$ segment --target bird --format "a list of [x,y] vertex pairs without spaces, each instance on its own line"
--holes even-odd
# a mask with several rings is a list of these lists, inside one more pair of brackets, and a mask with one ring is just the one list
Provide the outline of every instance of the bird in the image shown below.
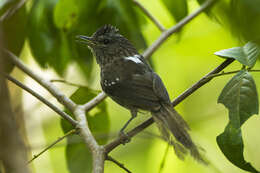
[[169,95],[159,75],[153,71],[149,64],[129,40],[119,33],[119,29],[109,24],[106,24],[98,29],[91,36],[79,35],[76,36],[76,40],[89,48],[96,59],[97,64],[100,66],[100,82],[102,90],[113,100],[120,105],[131,111],[131,118],[126,123],[120,131],[122,133],[129,123],[136,117],[139,110],[144,110],[150,112],[160,131],[164,140],[173,146],[175,152],[178,157],[183,160],[188,153],[196,160],[202,163],[206,163],[200,152],[199,148],[193,142],[188,132],[190,129],[187,123],[181,116],[172,106]]

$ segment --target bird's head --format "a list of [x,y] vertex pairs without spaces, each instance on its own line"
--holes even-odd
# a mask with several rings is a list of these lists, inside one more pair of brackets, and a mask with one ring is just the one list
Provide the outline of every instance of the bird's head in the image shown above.
[[137,54],[137,51],[131,43],[124,37],[120,34],[118,29],[110,25],[105,25],[97,30],[93,35],[89,37],[90,36],[78,35],[76,38],[79,42],[87,45],[95,56],[98,64],[103,65],[117,58],[122,58],[130,56]]

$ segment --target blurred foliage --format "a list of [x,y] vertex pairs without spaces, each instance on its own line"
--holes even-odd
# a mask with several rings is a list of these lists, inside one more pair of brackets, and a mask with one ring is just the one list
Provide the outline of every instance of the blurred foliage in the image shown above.
[[[232,34],[237,37],[242,41],[246,42],[250,41],[254,41],[260,39],[260,22],[259,24],[260,16],[260,1],[258,0],[219,0],[211,12],[216,20],[228,28],[229,28]],[[200,4],[206,1],[204,0],[197,0]]]
[[176,22],[178,22],[187,15],[188,15],[188,5],[186,0],[162,0],[162,1],[165,5],[166,7],[172,15],[174,18]]
[[[73,135],[67,139],[66,151],[66,155],[67,165],[70,173],[87,173],[91,172],[92,168],[92,159],[90,151],[86,148],[86,144],[83,142],[81,137],[77,135]],[[110,127],[109,117],[107,111],[106,102],[99,103],[94,109],[94,114],[87,112],[86,115],[91,132],[93,133],[99,144],[105,144],[108,139],[108,135]],[[85,87],[81,87],[75,91],[70,97],[75,103],[79,104],[83,104],[89,101],[94,98],[97,94],[97,92]],[[73,127],[66,121],[63,118],[61,121],[62,128],[65,133],[69,132]],[[73,115],[67,111],[72,117]]]
[[[14,15],[8,15],[10,11],[8,11],[16,6],[18,1],[5,1],[1,3],[0,4],[0,14],[5,15],[5,20],[1,21],[0,24],[1,42],[0,44],[3,44],[3,48],[4,47],[14,53],[15,55],[19,55],[23,47],[25,39],[27,35],[26,29],[27,29],[26,25],[27,21],[27,14],[26,10],[25,5],[24,5],[15,12]],[[13,64],[9,62],[7,62],[5,67],[5,71],[10,72],[13,68]]]
[[[256,61],[259,56],[260,24],[260,0],[218,0],[214,7],[206,12],[218,25],[211,22],[202,15],[186,26],[188,32],[184,32],[180,42],[176,44],[176,37],[171,37],[155,54],[159,58],[154,63],[161,76],[166,79],[165,84],[175,89],[172,91],[179,93],[194,82],[212,67],[213,68],[220,62],[216,59],[212,60],[209,54],[224,47],[237,45],[236,41],[246,42],[252,41],[242,47],[235,47],[219,51],[215,54],[225,58],[234,58],[241,64],[233,66],[237,71],[242,65],[246,66],[229,81],[221,92],[218,102],[223,103],[229,111],[229,122],[222,134],[221,131],[222,126],[212,120],[214,127],[218,128],[216,134],[210,134],[207,138],[215,137],[218,133],[217,143],[227,159],[242,169],[254,172],[257,171],[244,159],[244,144],[241,127],[243,123],[253,115],[258,113],[259,105],[256,86],[260,81],[247,71],[248,68],[258,67]],[[94,67],[93,58],[89,50],[85,47],[74,42],[75,36],[80,34],[91,35],[98,28],[105,24],[112,24],[119,28],[121,33],[129,39],[139,50],[143,50],[147,47],[146,42],[150,44],[158,37],[158,30],[154,29],[154,25],[145,21],[142,13],[135,8],[131,0],[30,0],[30,5],[24,5],[11,16],[0,22],[1,36],[1,42],[4,46],[17,55],[21,53],[26,38],[28,38],[28,45],[34,58],[42,68],[53,68],[61,76],[65,76],[67,68],[72,63],[76,64],[85,79],[89,80]],[[207,134],[212,126],[207,124],[211,117],[203,117],[204,113],[218,115],[217,109],[212,112],[212,106],[208,100],[216,100],[218,92],[211,92],[218,89],[228,80],[221,78],[218,85],[209,83],[207,89],[200,91],[182,104],[183,113],[202,116],[189,116],[190,121],[194,120],[200,126],[204,121]],[[180,0],[142,1],[144,5],[164,24],[173,25],[167,18],[173,17],[177,23],[188,14],[189,9],[193,9],[192,1]],[[66,162],[69,172],[89,172],[91,168],[91,155],[79,137],[75,135],[68,138],[65,148]],[[108,107],[106,102],[102,102],[96,108],[86,115],[91,129],[100,144],[106,143],[108,139],[106,135],[100,138],[99,134],[109,134],[111,124],[108,113],[119,115],[118,107],[110,103],[113,107]],[[147,142],[135,148],[131,151],[139,152],[146,151],[142,156],[130,151],[131,148],[120,152],[119,156],[123,158],[132,153],[133,160],[127,158],[126,163],[135,163],[135,170],[140,167],[154,173],[158,165],[149,162],[158,161],[159,157],[153,157],[155,149],[151,152],[151,157],[147,157],[151,144]],[[88,88],[80,87],[71,97],[76,103],[83,104],[96,96],[98,93]],[[195,164],[188,166],[172,158],[166,166],[165,170],[172,170],[173,166],[177,170],[194,171]],[[0,0],[0,12],[1,16],[16,5],[19,0]],[[232,42],[218,24],[222,24],[235,36]],[[61,119],[61,125],[64,132],[69,131],[72,127],[65,121]],[[216,160],[213,154],[213,161],[222,168],[223,159]],[[121,115],[114,122],[119,127],[123,122]],[[163,6],[167,8],[170,16],[165,15]],[[203,170],[207,173],[206,168],[196,168],[196,170]],[[106,165],[109,170],[114,170],[110,165]],[[200,4],[206,0],[196,0]],[[223,168],[223,172],[231,172],[227,169]],[[223,124],[223,120],[219,120],[219,124]],[[234,172],[239,170],[231,167]],[[140,164],[141,162],[151,165]],[[164,60],[160,61],[162,56]],[[12,66],[10,65],[9,72]]]

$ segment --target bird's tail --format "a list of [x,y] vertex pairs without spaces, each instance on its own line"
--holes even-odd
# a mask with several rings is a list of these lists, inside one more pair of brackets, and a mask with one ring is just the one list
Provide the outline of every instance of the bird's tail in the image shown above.
[[179,158],[183,160],[185,155],[189,153],[192,157],[198,161],[203,163],[206,164],[206,163],[200,154],[198,149],[196,145],[193,142],[188,132],[189,128],[189,127],[183,118],[179,115],[177,111],[172,108],[170,104],[162,104],[162,106],[159,111],[155,112],[152,112],[152,115],[162,134],[165,140],[169,142],[174,148],[176,154]]

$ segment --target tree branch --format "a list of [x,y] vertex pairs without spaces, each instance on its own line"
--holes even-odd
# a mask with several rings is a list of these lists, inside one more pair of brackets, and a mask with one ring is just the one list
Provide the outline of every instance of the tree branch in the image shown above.
[[[224,71],[221,73],[217,74],[213,74],[207,77],[210,78],[217,77],[221,76],[228,75],[240,72],[242,70],[237,70],[233,71],[225,72]],[[246,71],[251,72],[260,72],[260,70],[249,69]]]
[[100,93],[94,98],[88,102],[86,104],[82,105],[84,110],[87,111],[91,110],[93,108],[107,97],[107,95],[103,92]]
[[53,104],[37,93],[28,87],[17,80],[11,76],[7,74],[5,74],[5,77],[10,81],[16,85],[23,89],[35,97],[50,108],[55,112],[68,121],[75,127],[76,127],[77,123],[74,119],[72,119],[69,115],[62,111],[57,107]]
[[76,87],[86,87],[86,86],[79,84],[74,83],[61,79],[53,79],[49,81],[53,83],[54,83],[54,82],[67,84],[68,85]]
[[188,89],[185,91],[175,99],[172,103],[173,106],[176,106],[178,104],[194,92],[201,87],[207,83],[212,79],[214,78],[214,76],[210,77],[208,77],[214,74],[216,74],[220,72],[234,61],[234,59],[228,59],[226,60],[216,68],[203,77],[197,82]]
[[75,133],[76,133],[76,129],[73,129],[71,130],[61,137],[60,137],[48,146],[45,148],[39,153],[33,156],[33,158],[26,163],[29,164],[41,155],[51,148],[59,142],[63,140],[65,138]]
[[185,25],[201,13],[205,10],[212,6],[214,3],[218,1],[219,0],[207,0],[205,3],[200,6],[200,8],[193,13],[189,15],[184,18],[179,22],[168,30],[164,31],[158,39],[143,53],[143,56],[146,58],[150,57],[162,44],[166,39],[174,33],[178,31]]
[[14,54],[9,51],[5,49],[4,48],[4,52],[8,55],[6,57],[10,59],[15,65],[29,76],[31,77],[47,90],[63,105],[74,114],[77,121],[76,128],[80,129],[79,130],[79,134],[82,138],[84,142],[90,150],[92,154],[93,159],[92,163],[93,167],[92,173],[103,173],[104,167],[104,163],[105,159],[104,154],[104,150],[103,146],[99,146],[97,142],[91,132],[88,125],[85,115],[85,110],[83,106],[76,105],[72,100],[67,97],[62,93],[49,81],[43,78],[39,75],[31,70],[20,60]]
[[110,156],[106,156],[106,160],[110,161],[114,163],[124,170],[128,173],[130,173],[132,172],[128,169],[121,163],[116,160]]
[[83,106],[77,106],[77,107],[73,113],[75,116],[78,122],[79,122],[77,127],[80,129],[80,135],[89,148],[92,154],[92,164],[93,168],[92,172],[95,173],[103,173],[104,171],[104,166],[105,156],[104,147],[99,145],[92,134],[88,125],[85,114],[85,110]]
[[36,81],[43,87],[51,93],[61,104],[65,106],[72,112],[73,112],[76,106],[76,104],[62,93],[60,92],[58,88],[54,86],[51,82],[45,79],[41,76],[31,70],[15,55],[11,52],[5,49],[4,48],[4,52],[6,52],[8,56],[7,57],[21,70]]
[[161,32],[162,32],[166,31],[165,27],[148,11],[143,5],[136,0],[132,0],[135,4],[135,5],[139,7],[148,18],[156,25]]
[[17,3],[12,7],[5,12],[0,18],[0,22],[2,22],[7,19],[9,18],[23,6],[27,0],[19,0],[21,1]]

